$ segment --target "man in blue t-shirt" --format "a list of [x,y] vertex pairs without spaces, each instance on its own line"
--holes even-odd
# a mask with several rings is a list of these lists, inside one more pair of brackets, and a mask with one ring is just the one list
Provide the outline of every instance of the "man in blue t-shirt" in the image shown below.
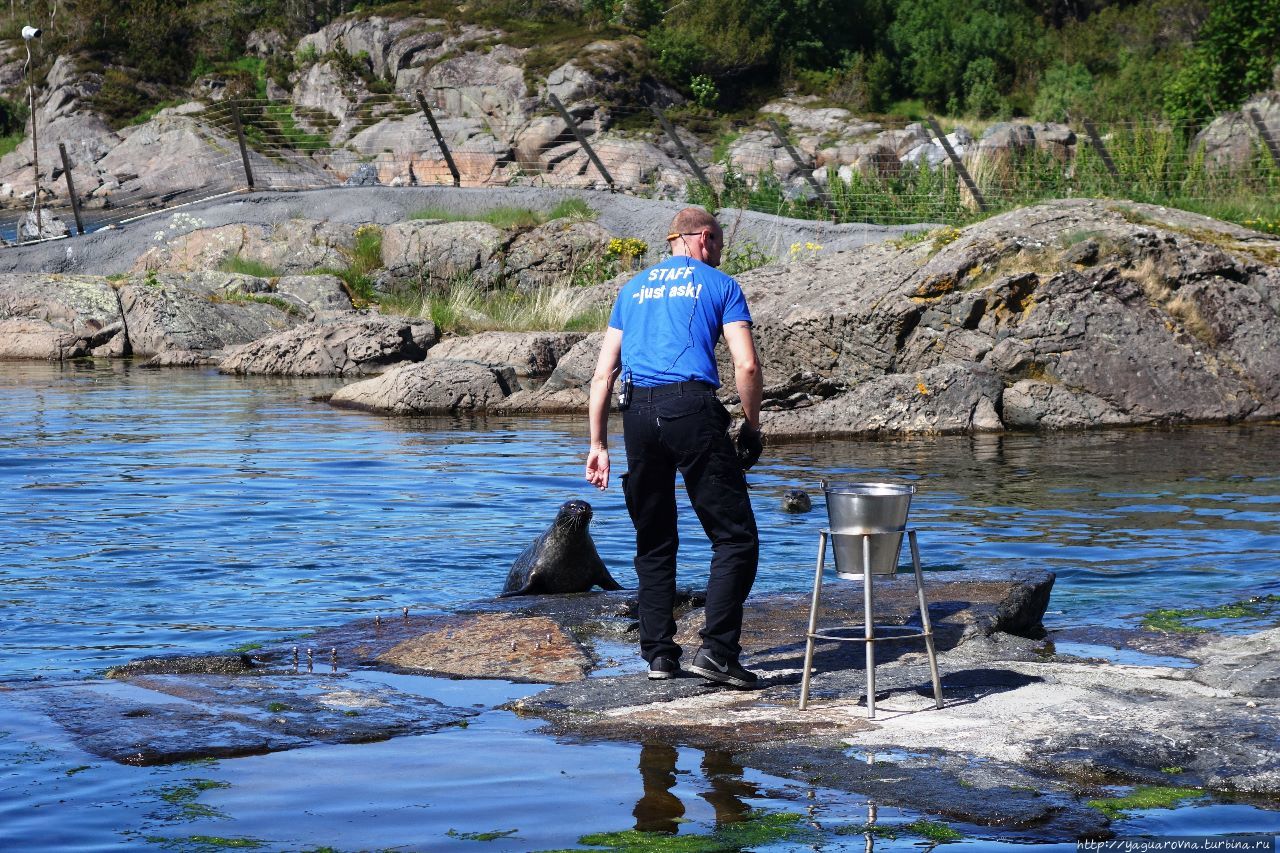
[[[585,478],[600,489],[608,488],[610,468],[607,440],[608,400],[618,377],[628,471],[622,478],[624,497],[636,531],[641,654],[649,664],[649,679],[670,679],[679,674],[682,649],[676,642],[674,612],[678,539],[675,474],[681,472],[693,508],[713,546],[701,646],[687,668],[709,680],[740,687],[753,687],[758,677],[739,664],[743,605],[756,576],[760,542],[743,472],[757,460],[763,447],[759,430],[763,381],[746,301],[736,280],[717,270],[723,246],[723,231],[712,215],[700,208],[687,208],[676,215],[667,238],[672,256],[630,279],[619,292],[601,348],[590,391],[590,445]],[[735,444],[727,432],[732,418],[714,394],[720,384],[714,349],[722,334],[729,349],[745,420]]]

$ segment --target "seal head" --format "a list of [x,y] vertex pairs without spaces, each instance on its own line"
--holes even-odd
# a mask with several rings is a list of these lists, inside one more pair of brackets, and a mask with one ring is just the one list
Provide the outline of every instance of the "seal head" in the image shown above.
[[608,590],[623,589],[610,574],[599,556],[588,529],[593,513],[590,504],[581,500],[571,500],[563,504],[551,526],[517,557],[510,569],[501,597],[535,594],[560,594],[584,592],[595,586]]
[[800,489],[790,489],[783,494],[781,504],[783,512],[794,513],[804,513],[810,511],[812,507],[812,503],[808,494],[804,491]]

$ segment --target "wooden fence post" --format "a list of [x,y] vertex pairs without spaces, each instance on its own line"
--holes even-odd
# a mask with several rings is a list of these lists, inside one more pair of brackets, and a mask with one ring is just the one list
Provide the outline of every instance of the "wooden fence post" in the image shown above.
[[944,151],[955,167],[962,180],[974,198],[981,211],[985,212],[988,208],[986,201],[961,160],[949,143],[939,124],[934,116],[928,116],[927,120],[934,134]]
[[681,156],[694,173],[697,178],[706,188],[718,205],[718,195],[704,172],[692,156],[660,108],[652,104],[651,109],[660,123],[664,131],[673,142]]
[[1098,152],[1112,179],[1118,181],[1120,177],[1116,166],[1092,122],[1085,118],[1082,122],[1084,126],[1091,143]]
[[460,173],[452,157],[449,149],[443,137],[436,120],[421,90],[417,90],[416,95],[420,108],[425,115],[452,176],[454,187],[460,187]]
[[548,97],[587,154],[591,161],[596,167],[608,184],[611,192],[617,192],[611,176],[592,148],[576,122],[554,94],[548,93]]
[[254,179],[249,159],[247,145],[238,104],[232,103],[232,112],[234,125],[237,135],[244,169],[247,181],[247,188],[252,192],[255,188]]
[[59,147],[66,181],[72,206],[78,234],[83,236],[84,232],[79,201],[76,193],[71,170],[71,164],[64,144],[60,142]]
[[794,163],[801,171],[818,198],[823,201],[833,221],[838,220],[838,212],[829,194],[823,192],[813,175],[813,168],[809,167],[802,161],[777,123],[772,119],[768,119],[767,122],[775,136],[787,152]]
[[1249,110],[1250,117],[1263,141],[1268,149],[1273,162],[1278,167],[1280,167],[1280,148],[1275,140],[1271,135],[1266,125],[1261,116],[1256,109],[1251,107]]

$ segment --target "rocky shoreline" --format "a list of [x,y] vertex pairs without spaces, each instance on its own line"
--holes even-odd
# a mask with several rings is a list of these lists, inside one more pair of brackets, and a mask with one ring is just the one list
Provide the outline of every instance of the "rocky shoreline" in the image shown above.
[[[770,441],[916,433],[953,433],[1268,420],[1280,412],[1280,239],[1186,212],[1131,203],[1067,199],[1014,211],[959,229],[922,230],[893,240],[829,226],[845,242],[806,250],[740,274],[756,320],[757,339],[767,371],[763,423]],[[364,377],[336,392],[333,403],[387,414],[584,412],[599,332],[484,332],[464,337],[445,336],[430,320],[358,310],[333,264],[350,261],[358,232],[347,205],[345,218],[212,225],[193,217],[147,250],[127,235],[85,243],[59,271],[0,274],[0,357],[62,360],[87,357],[146,357],[148,366],[220,365],[223,372]],[[396,211],[382,211],[375,287],[386,293],[420,293],[462,274],[480,288],[565,281],[585,254],[602,255],[619,235],[602,225],[612,197],[596,221],[556,221],[504,231],[484,222],[396,219]],[[629,199],[611,214],[613,223],[645,221],[650,229],[669,216],[668,203]],[[626,271],[610,282],[568,289],[578,311],[605,311]],[[752,227],[777,239],[814,225],[757,216]],[[130,272],[87,276],[95,257],[110,258]],[[322,205],[341,208],[349,190],[312,196]],[[216,272],[232,263],[267,266],[273,273]],[[48,247],[32,247],[27,263],[43,265]],[[215,221],[229,220],[237,211],[218,207]]]
[[[318,631],[300,648],[286,644],[226,655],[146,658],[110,669],[106,681],[8,683],[5,698],[42,710],[92,754],[126,764],[159,764],[296,749],[323,743],[359,743],[461,725],[481,711],[428,700],[402,685],[367,680],[366,673],[527,681],[546,688],[505,706],[561,737],[686,746],[728,754],[736,764],[984,828],[993,837],[1039,842],[1108,837],[1109,817],[1088,803],[1114,784],[1174,786],[1280,804],[1280,691],[1275,662],[1280,630],[1184,642],[1179,666],[1124,665],[1058,653],[1040,625],[1054,577],[1046,572],[953,571],[928,575],[930,613],[936,631],[945,707],[934,709],[927,662],[918,641],[879,645],[876,720],[867,720],[862,645],[822,641],[816,654],[809,710],[797,710],[808,596],[777,594],[748,601],[743,660],[762,675],[762,687],[751,692],[726,689],[689,675],[665,682],[649,682],[634,656],[634,594],[629,591],[477,601],[448,614],[391,613]],[[919,625],[912,584],[903,576],[877,582],[877,623]],[[824,591],[823,625],[857,623],[863,606],[857,584],[832,583]],[[680,638],[691,649],[701,620],[700,596],[686,590],[679,610]]]

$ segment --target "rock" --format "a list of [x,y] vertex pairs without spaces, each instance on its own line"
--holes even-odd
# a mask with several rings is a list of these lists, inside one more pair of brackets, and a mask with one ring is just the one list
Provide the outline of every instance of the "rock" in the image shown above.
[[[816,256],[803,267],[762,267],[740,276],[751,302],[761,356],[771,375],[811,374],[848,391],[808,408],[778,412],[767,402],[764,423],[771,437],[922,429],[929,430],[1107,426],[1163,422],[1224,421],[1271,416],[1280,406],[1280,352],[1264,343],[1280,306],[1280,241],[1193,214],[1140,205],[1073,200],[1047,203],[997,216],[968,228],[946,244],[924,241],[911,247],[882,246]],[[1062,244],[1062,234],[1087,232],[1094,248]],[[917,374],[929,395],[920,393],[911,377]],[[926,379],[924,371],[953,368]]]
[[[671,158],[659,147],[646,141],[627,139],[612,134],[592,138],[591,143],[597,155],[616,185],[654,188],[676,186],[682,187],[687,178]],[[547,162],[551,174],[542,177],[540,182],[548,186],[607,189],[608,184],[587,154],[575,141],[543,152],[542,159]]]
[[127,680],[135,676],[164,674],[173,675],[208,674],[226,675],[247,673],[254,670],[257,665],[248,653],[223,655],[172,655],[137,659],[124,665],[110,668],[105,673],[107,678]]
[[378,656],[377,661],[403,669],[416,670],[462,678],[490,678],[547,683],[565,683],[584,679],[591,666],[591,659],[569,631],[550,618],[499,613],[460,617],[423,634],[402,642]]
[[120,339],[122,352],[128,349],[117,294],[108,281],[98,276],[78,276],[9,274],[0,276],[0,357],[60,360],[84,357],[113,340]]
[[124,695],[99,681],[50,686],[26,692],[19,700],[33,702],[71,734],[81,748],[98,757],[130,765],[163,765],[184,761],[275,752],[326,743],[358,743],[432,731],[475,715],[476,710],[449,708],[432,699],[402,693],[384,685],[348,683],[342,675],[286,675],[134,675],[127,678],[132,689]]
[[536,116],[517,132],[514,141],[515,159],[521,168],[545,170],[552,164],[544,156],[545,152],[558,143],[568,142],[571,132],[561,116]]
[[227,273],[150,273],[146,276],[133,276],[118,292],[133,351],[138,355],[150,355],[172,350],[184,350],[210,354],[232,345],[250,342],[298,324],[299,320],[292,307],[272,295],[271,285],[259,279]]
[[418,288],[450,284],[469,277],[482,286],[487,286],[499,277],[501,260],[497,255],[506,243],[506,238],[502,231],[486,223],[478,222],[444,222],[421,220],[394,224],[384,228],[381,247],[383,264],[390,280],[403,287]]
[[[120,130],[122,140],[93,165],[102,176],[103,185],[116,184],[107,194],[167,197],[186,190],[226,185],[226,153],[238,150],[238,143],[195,116],[172,113],[157,116],[147,123]],[[250,148],[250,164],[256,174],[272,174],[283,182],[298,181],[300,185],[320,180],[319,170],[301,159],[271,160]],[[76,187],[79,191],[89,193],[92,187]]]
[[1219,116],[1197,134],[1192,144],[1192,153],[1202,153],[1206,165],[1233,171],[1244,168],[1250,163],[1256,150],[1263,143],[1250,116],[1250,110],[1257,110],[1273,141],[1280,139],[1280,92],[1273,91],[1257,95],[1245,102],[1238,111],[1233,111]]
[[444,414],[462,411],[483,411],[508,396],[513,376],[504,381],[493,369],[477,363],[461,361],[431,360],[421,363],[395,368],[377,377],[340,388],[329,400],[333,405],[399,415],[418,414]]
[[520,387],[540,385],[551,374],[562,357],[586,336],[582,333],[512,332],[485,332],[473,335],[446,339],[433,347],[428,355],[428,360],[465,361],[485,365],[491,368],[504,368],[513,372]]
[[343,183],[344,186],[375,186],[380,184],[378,167],[371,163],[362,163],[355,170]]
[[1280,642],[1280,628],[1248,635],[1224,637],[1191,652],[1202,664],[1192,671],[1192,676],[1197,682],[1238,696],[1274,699],[1280,698],[1280,658],[1277,653]]
[[767,413],[762,418],[763,430],[772,438],[784,439],[805,436],[829,438],[909,432],[938,433],[977,432],[1003,429],[996,406],[1001,397],[1002,387],[999,377],[990,369],[978,364],[967,365],[948,363],[913,374],[893,374],[862,383],[846,394],[802,409]]
[[594,333],[582,339],[557,361],[555,368],[547,379],[540,387],[530,390],[519,390],[497,405],[496,411],[508,413],[522,412],[563,413],[578,413],[584,411],[589,397],[588,389],[597,361],[603,333]]
[[531,104],[526,88],[522,63],[524,50],[499,44],[486,53],[470,52],[434,64],[423,78],[424,94],[448,115],[486,118],[497,137],[510,140],[519,128],[526,123]]
[[354,376],[382,373],[387,367],[406,362],[420,362],[439,335],[433,324],[426,320],[415,324],[403,319],[357,316],[331,322],[303,325],[230,349],[219,367],[222,373],[307,376],[328,375]]
[[332,274],[284,275],[272,282],[276,294],[304,311],[304,316],[311,320],[343,315],[354,308],[343,280]]
[[504,260],[504,277],[524,293],[548,286],[570,284],[575,276],[602,263],[612,236],[607,230],[594,222],[569,222],[553,220],[516,236],[507,249]]
[[18,237],[20,241],[24,241],[55,239],[68,236],[70,232],[68,226],[57,216],[46,210],[41,210],[38,215],[36,211],[28,211],[21,219],[18,226]]
[[349,253],[354,245],[351,226],[314,220],[292,219],[278,225],[240,224],[206,227],[203,220],[178,213],[154,232],[151,247],[137,257],[133,265],[133,271],[162,270],[179,272],[214,270],[234,259],[253,261],[282,276],[309,273],[318,269],[341,269],[349,265]]

